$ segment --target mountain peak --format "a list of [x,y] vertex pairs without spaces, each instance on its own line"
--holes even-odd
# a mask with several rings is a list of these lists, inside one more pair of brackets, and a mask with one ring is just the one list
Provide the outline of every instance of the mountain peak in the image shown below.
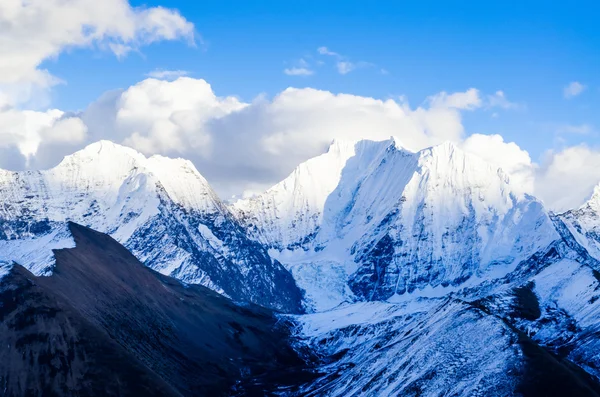
[[95,142],[88,145],[79,151],[74,153],[75,154],[81,153],[82,154],[96,155],[105,154],[114,154],[119,153],[126,154],[133,157],[140,158],[145,158],[145,156],[136,150],[130,147],[124,145],[118,144],[108,140],[100,140]]
[[599,184],[594,187],[594,188],[593,192],[590,198],[584,206],[588,206],[597,212],[600,212],[600,184]]
[[327,153],[334,152],[350,151],[354,151],[357,145],[379,144],[387,146],[391,146],[397,149],[405,149],[399,138],[394,136],[390,136],[390,138],[381,140],[373,139],[343,139],[337,138],[333,139],[328,149]]
[[422,150],[421,152],[428,152],[433,154],[442,155],[448,155],[452,156],[455,153],[465,154],[465,152],[454,143],[451,141],[445,141],[441,143]]
[[65,156],[56,168],[58,169],[78,167],[84,164],[88,164],[93,165],[97,172],[110,174],[114,172],[120,173],[124,171],[128,171],[137,166],[141,166],[146,161],[146,157],[142,154],[134,149],[106,140],[101,140],[88,145],[82,149],[70,155]]

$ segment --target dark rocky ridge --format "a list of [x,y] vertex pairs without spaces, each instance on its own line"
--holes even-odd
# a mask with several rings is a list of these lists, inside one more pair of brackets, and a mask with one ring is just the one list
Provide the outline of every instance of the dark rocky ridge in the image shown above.
[[[204,287],[184,284],[146,268],[127,250],[107,235],[70,222],[69,226],[76,243],[76,248],[55,251],[56,266],[51,277],[36,277],[18,264],[0,281],[0,388],[5,396],[90,396],[94,395],[159,396],[228,395],[235,384],[244,385],[253,379],[285,369],[296,368],[302,370],[304,363],[289,346],[287,331],[277,325],[277,320],[271,311],[255,306],[240,307],[224,297]],[[254,384],[253,392],[263,395],[270,386],[265,385],[261,391]],[[278,384],[279,379],[272,379],[268,385]]]

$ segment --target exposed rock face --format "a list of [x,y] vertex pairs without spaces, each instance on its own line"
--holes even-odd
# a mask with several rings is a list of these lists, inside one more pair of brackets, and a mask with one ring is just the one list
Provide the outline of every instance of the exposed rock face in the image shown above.
[[[163,274],[172,276],[189,283],[200,284],[227,295],[236,300],[252,302],[286,312],[300,312],[302,295],[288,271],[270,257],[260,244],[247,238],[245,231],[195,168],[190,161],[155,156],[148,158],[133,150],[103,140],[65,158],[57,167],[47,171],[21,172],[0,171],[0,196],[4,200],[0,213],[0,241],[42,238],[56,232],[64,222],[70,220],[109,234],[127,247],[145,264]],[[46,257],[24,264],[36,274],[44,274],[51,271],[52,262]],[[0,259],[13,260],[17,258],[0,256]]]
[[[187,285],[146,268],[128,251],[107,235],[70,223],[69,227],[77,247],[55,251],[56,266],[51,276],[37,277],[16,263],[0,281],[0,382],[4,396],[43,395],[72,396],[110,395],[129,396],[175,396],[228,395],[233,392],[244,393],[243,388],[254,377],[277,374],[304,364],[289,346],[285,329],[276,327],[277,320],[270,311],[256,306],[239,307],[224,297],[202,286]],[[262,383],[262,393],[267,393],[270,384]]]

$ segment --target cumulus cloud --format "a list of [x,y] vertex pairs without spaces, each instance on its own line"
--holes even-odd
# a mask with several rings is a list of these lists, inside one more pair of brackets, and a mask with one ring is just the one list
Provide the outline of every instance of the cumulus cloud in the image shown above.
[[541,165],[534,164],[527,152],[513,142],[507,142],[499,135],[466,135],[462,121],[463,112],[486,108],[487,96],[472,88],[462,92],[433,94],[419,106],[412,108],[404,98],[386,100],[307,88],[301,89],[289,88],[270,99],[261,95],[248,104],[232,96],[218,97],[205,80],[181,77],[173,81],[146,79],[126,89],[108,92],[79,114],[66,114],[58,110],[35,112],[10,109],[0,113],[0,154],[6,155],[0,166],[17,167],[27,161],[29,167],[46,168],[55,165],[61,158],[88,143],[101,139],[108,139],[131,146],[148,155],[159,153],[170,156],[179,156],[191,159],[223,197],[256,193],[281,180],[301,162],[324,152],[333,139],[364,139],[383,140],[395,135],[406,149],[416,151],[448,140],[502,168],[509,174],[517,189],[540,197],[551,209],[560,210],[580,205],[589,195],[593,186],[600,181],[600,152],[584,145],[548,153]]
[[4,107],[0,112],[0,149],[17,148],[25,160],[37,153],[38,147],[42,142],[72,142],[79,143],[84,141],[87,129],[82,120],[74,116],[68,116],[63,112],[57,109],[52,109],[45,111],[20,110],[12,107]]
[[[193,150],[207,154],[210,150],[212,136],[204,126],[208,123],[246,106],[234,97],[218,98],[213,92],[209,84],[203,80],[184,77],[171,82],[163,80],[147,79],[127,89],[119,96],[114,109],[116,113],[110,115],[110,119],[115,121],[113,127],[125,144],[132,146],[145,153],[175,152],[182,153]],[[104,128],[90,132],[95,137],[105,134]]]
[[563,94],[566,99],[570,99],[579,95],[584,91],[587,87],[581,83],[576,81],[574,81],[565,86],[563,90]]
[[111,51],[120,57],[142,46],[161,40],[183,39],[193,43],[194,39],[194,26],[176,11],[161,7],[131,7],[127,0],[69,0],[9,0],[0,2],[0,89],[9,94],[13,103],[29,100],[35,90],[48,88],[61,81],[39,66],[46,60],[58,57],[64,51],[72,48],[93,46]]
[[502,136],[496,134],[492,135],[473,134],[466,139],[461,145],[464,150],[480,157],[490,163],[500,167],[510,175],[511,181],[515,187],[523,192],[531,194],[534,194],[535,167],[530,157],[528,152],[522,149],[515,142],[505,142]]
[[585,145],[572,146],[556,152],[552,151],[547,152],[541,166],[536,175],[535,184],[536,194],[544,199],[548,207],[560,212],[577,207],[590,197],[594,187],[600,182],[600,151]]
[[[34,163],[41,168],[52,166],[73,149],[73,144],[61,147],[56,143],[68,136],[81,145],[100,139],[108,139],[131,146],[149,155],[155,153],[190,158],[224,196],[250,191],[276,183],[301,162],[323,152],[333,139],[386,139],[393,135],[398,137],[407,149],[416,150],[448,140],[459,142],[464,138],[461,111],[470,107],[475,98],[472,90],[465,93],[444,94],[444,98],[413,108],[403,99],[379,99],[306,88],[302,89],[288,88],[271,99],[261,96],[248,104],[234,97],[217,97],[208,83],[200,79],[182,77],[173,81],[147,79],[124,90],[108,92],[79,115],[80,124],[57,113],[53,120],[65,120],[59,124],[37,129],[38,140],[47,138],[48,144],[38,143],[28,149],[28,153],[36,152]],[[63,134],[59,135],[57,126],[62,126]],[[82,124],[87,130],[78,130]]]

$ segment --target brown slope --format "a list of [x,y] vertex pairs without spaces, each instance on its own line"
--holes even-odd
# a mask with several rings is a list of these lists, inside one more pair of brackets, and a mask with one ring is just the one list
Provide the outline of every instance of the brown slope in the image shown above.
[[0,396],[98,396],[102,395],[137,396],[181,396],[178,392],[156,375],[137,359],[88,321],[66,301],[37,283],[39,279],[21,266],[14,266],[8,275],[3,278],[0,287]]
[[[28,277],[44,295],[53,295],[58,303],[47,305],[52,310],[67,305],[95,332],[117,343],[131,359],[144,364],[148,371],[155,374],[185,396],[228,394],[233,384],[245,379],[291,367],[304,365],[288,344],[285,330],[276,330],[276,319],[270,311],[257,307],[239,307],[227,299],[201,286],[185,286],[178,281],[161,275],[145,267],[123,247],[107,235],[70,223],[69,227],[76,243],[76,248],[55,251],[56,267],[51,277]],[[53,349],[54,341],[48,338],[39,349]],[[40,366],[34,362],[24,366],[35,372]],[[39,334],[45,333],[45,324],[37,325],[37,318],[32,326],[41,328]],[[73,332],[77,336],[86,330],[78,328]],[[24,310],[35,303],[28,301]],[[127,395],[118,391],[112,395]],[[63,326],[64,319],[60,318],[58,322]],[[100,340],[90,335],[93,341]]]

